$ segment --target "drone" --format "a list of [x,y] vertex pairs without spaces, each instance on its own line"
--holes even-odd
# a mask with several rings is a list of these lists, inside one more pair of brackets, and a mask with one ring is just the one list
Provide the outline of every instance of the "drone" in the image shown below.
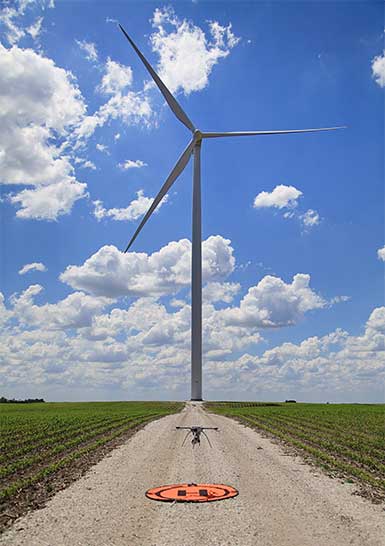
[[195,444],[200,444],[200,437],[202,433],[205,436],[210,446],[212,446],[208,437],[204,430],[213,430],[218,431],[218,427],[211,427],[193,426],[189,427],[185,426],[177,426],[176,429],[179,430],[183,429],[188,431],[183,441],[182,448],[187,438],[191,433],[192,437],[191,443],[194,449]]

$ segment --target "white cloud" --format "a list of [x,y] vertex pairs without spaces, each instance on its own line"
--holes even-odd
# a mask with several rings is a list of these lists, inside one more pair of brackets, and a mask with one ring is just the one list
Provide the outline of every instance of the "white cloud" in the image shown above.
[[18,271],[19,275],[23,275],[33,270],[43,272],[47,271],[46,267],[43,263],[39,262],[36,262],[28,264],[25,265]]
[[[100,106],[98,110],[92,114],[84,117],[81,124],[77,127],[73,137],[77,140],[76,147],[84,146],[84,141],[92,136],[96,129],[102,127],[111,120],[119,120],[126,125],[141,125],[149,126],[153,115],[149,99],[145,91],[134,92],[126,89],[133,83],[133,76],[131,67],[123,65],[108,57],[105,67],[105,72],[99,85],[98,90],[103,93],[112,95],[108,101]],[[120,133],[116,133],[113,139],[118,140],[120,137]]]
[[92,62],[96,62],[98,59],[98,55],[96,46],[94,43],[85,41],[86,40],[76,40],[76,42],[80,48],[85,54],[86,59]]
[[22,28],[18,27],[14,20],[16,18],[20,15],[22,15],[19,10],[13,7],[7,6],[1,10],[0,15],[0,21],[2,25],[6,28],[6,34],[5,34],[7,41],[11,44],[15,44],[26,34]]
[[[140,298],[127,309],[115,308],[105,315],[99,310],[87,309],[83,319],[73,315],[70,302],[54,304],[56,308],[49,311],[33,304],[33,299],[39,292],[39,287],[34,286],[22,304],[14,301],[15,306],[10,312],[3,306],[6,321],[9,312],[14,320],[24,316],[24,329],[15,336],[12,330],[4,330],[0,342],[0,353],[3,358],[2,373],[8,385],[27,384],[49,389],[52,378],[66,389],[72,389],[74,385],[85,385],[89,388],[107,388],[115,384],[156,393],[172,388],[187,392],[190,369],[190,307],[184,304],[177,312],[168,313],[165,307],[150,298]],[[337,398],[342,399],[353,392],[353,398],[366,386],[371,390],[379,387],[385,375],[385,355],[383,350],[385,337],[385,308],[375,309],[370,316],[363,336],[355,337],[339,329],[322,337],[312,336],[297,344],[286,342],[256,356],[243,352],[247,346],[262,342],[260,335],[250,328],[229,326],[224,324],[218,311],[205,304],[203,324],[204,334],[205,391],[249,397],[252,391],[275,397],[279,391],[283,399],[295,389],[297,398],[311,398],[318,392],[321,400]],[[44,329],[39,328],[39,321],[44,318]],[[30,305],[38,309],[28,314]]]
[[333,296],[329,302],[330,307],[331,306],[338,303],[343,303],[351,300],[351,296],[342,295],[340,296]]
[[[109,217],[117,221],[132,221],[136,220],[145,214],[153,202],[154,198],[145,196],[143,190],[139,190],[137,193],[137,199],[135,199],[125,208],[117,208],[105,209],[102,202],[99,200],[92,202],[95,206],[94,215],[98,220]],[[154,213],[158,213],[162,205],[168,201],[168,195],[166,195],[159,204]]]
[[[190,286],[191,278],[191,244],[189,240],[183,239],[177,242],[172,242],[152,254],[131,252],[123,253],[113,246],[104,246],[80,266],[69,265],[59,278],[77,290],[83,290],[92,294],[110,297],[125,296],[158,296],[166,294],[174,294],[183,288]],[[209,237],[202,245],[202,273],[204,282],[224,279],[233,271],[235,264],[231,242],[218,235]]]
[[66,180],[51,185],[43,186],[30,190],[24,190],[14,195],[10,196],[11,203],[21,205],[16,214],[17,218],[44,220],[57,220],[58,215],[69,214],[73,205],[77,200],[86,196],[85,192],[86,184],[82,184],[71,180]]
[[372,61],[372,75],[376,82],[380,87],[385,87],[385,49],[382,55],[380,55],[376,56]]
[[149,126],[153,115],[149,99],[145,93],[128,91],[124,94],[118,93],[114,95],[93,114],[85,117],[81,123],[74,132],[74,137],[78,140],[77,146],[83,145],[85,139],[90,138],[97,128],[103,127],[109,120],[118,120],[127,125],[140,125]]
[[96,170],[96,166],[95,165],[92,161],[88,160],[82,164],[83,169],[84,168],[87,168],[92,170]]
[[236,295],[240,290],[242,286],[238,283],[231,283],[209,282],[203,289],[203,301],[208,303],[221,302],[231,303]]
[[[199,27],[186,20],[179,20],[171,8],[155,9],[152,21],[155,31],[150,38],[153,50],[159,54],[160,58],[158,69],[161,76],[169,86],[172,91],[182,90],[185,94],[202,89],[208,84],[208,79],[213,67],[222,57],[226,57],[239,40],[232,32],[231,25],[222,26],[216,21],[209,23],[210,33],[208,38]],[[111,98],[94,113],[85,117],[82,123],[75,132],[75,137],[79,139],[79,147],[83,139],[89,138],[95,131],[99,127],[111,120],[119,120],[127,125],[142,124],[150,126],[153,115],[149,98],[148,91],[152,86],[148,81],[141,92],[127,91],[127,87],[132,86],[132,69],[108,58],[105,68],[105,73],[99,86],[100,91],[112,94]],[[167,32],[165,25],[171,26],[171,32]]]
[[149,124],[152,113],[150,104],[148,98],[142,93],[127,92],[126,94],[122,95],[119,93],[115,95],[104,105],[99,109],[98,113],[99,119],[104,122],[109,119],[119,119],[127,125],[141,123],[145,125]]
[[96,147],[97,150],[108,155],[110,155],[110,153],[107,145],[102,145],[104,144],[97,143],[95,147]]
[[222,311],[223,316],[226,323],[236,325],[246,325],[262,327],[276,327],[289,326],[298,322],[303,316],[308,311],[325,307],[328,303],[310,288],[310,275],[297,273],[294,277],[291,284],[286,283],[278,277],[267,275],[255,286],[251,287],[241,301],[239,307],[229,308]]
[[71,73],[55,65],[54,61],[37,53],[30,49],[21,49],[17,47],[7,48],[1,45],[1,74],[2,106],[7,115],[15,115],[20,124],[31,123],[45,124],[59,133],[65,133],[67,128],[78,122],[85,110],[84,102],[80,92],[75,83]]
[[40,33],[43,17],[38,17],[33,24],[28,27],[24,28],[22,24],[16,21],[23,17],[28,9],[32,7],[34,8],[38,7],[44,10],[46,7],[53,8],[54,4],[52,1],[42,0],[38,3],[33,0],[16,0],[12,2],[3,2],[3,7],[0,11],[0,27],[3,26],[5,30],[4,35],[10,45],[16,45],[20,40],[28,34],[34,39],[36,39]]
[[21,324],[51,330],[58,330],[70,328],[82,328],[87,326],[91,326],[94,316],[100,313],[105,307],[111,303],[110,299],[102,297],[95,297],[79,292],[72,293],[64,299],[55,304],[50,304],[38,305],[34,304],[34,297],[41,293],[43,289],[40,285],[32,285],[19,296],[12,296],[13,313],[17,317]]
[[[3,386],[14,391],[18,385],[24,390],[26,384],[40,392],[53,392],[53,386],[58,385],[66,394],[80,388],[78,398],[82,397],[84,385],[93,394],[93,388],[113,396],[116,388],[156,395],[175,392],[181,398],[188,392],[190,372],[190,306],[182,300],[177,301],[177,311],[168,312],[166,307],[151,297],[142,297],[126,308],[117,307],[106,312],[105,308],[112,300],[75,293],[56,303],[37,305],[34,300],[42,297],[42,287],[34,284],[21,294],[13,297],[9,308],[5,307],[4,299],[0,293],[0,319],[5,325],[0,335],[0,372],[4,380]],[[259,356],[247,353],[247,349],[263,341],[256,325],[231,325],[225,322],[224,312],[205,302],[203,309],[203,345],[205,369],[205,394],[213,393],[224,398],[234,397],[250,399],[252,394],[268,399],[283,399],[294,396],[298,399],[349,401],[369,401],[365,397],[381,400],[385,375],[385,307],[374,309],[367,322],[363,336],[352,336],[339,328],[322,337],[312,336],[298,343],[286,342],[266,350]]]
[[296,219],[300,221],[306,230],[320,224],[321,220],[319,213],[312,209],[308,209],[305,213],[301,214],[295,210],[298,204],[298,199],[304,194],[294,186],[278,185],[270,192],[262,191],[255,197],[253,206],[256,208],[270,208],[287,209],[283,214],[284,219]]
[[119,163],[118,166],[120,168],[123,170],[126,170],[134,168],[141,168],[147,166],[147,164],[141,160],[127,160],[122,163]]
[[100,91],[105,93],[114,95],[122,92],[125,88],[131,86],[133,79],[132,70],[130,66],[125,66],[108,58],[106,64],[105,69],[105,73],[102,79],[102,81],[99,87]]
[[264,352],[262,356],[244,355],[230,365],[231,380],[247,381],[252,392],[262,381],[267,390],[286,392],[306,392],[308,397],[315,391],[322,400],[333,398],[349,400],[357,402],[357,397],[365,390],[381,393],[385,372],[385,308],[381,307],[373,310],[367,322],[364,335],[355,337],[340,329],[321,337],[313,336],[298,344],[286,343]]
[[297,200],[302,194],[302,192],[293,186],[279,185],[274,188],[272,192],[263,191],[256,196],[254,202],[254,208],[273,207],[281,209],[284,208],[294,208],[298,205]]
[[[185,19],[179,20],[172,8],[158,8],[154,11],[152,23],[156,30],[150,37],[153,51],[159,54],[160,59],[157,68],[158,73],[171,92],[183,91],[187,95],[194,91],[203,90],[208,84],[208,79],[213,67],[220,59],[229,55],[231,49],[239,42],[239,38],[234,35],[230,24],[226,27],[215,21],[209,24],[211,37],[207,37],[202,29]],[[168,33],[166,29],[167,26],[172,28]]]
[[307,212],[302,215],[300,215],[300,218],[306,228],[310,228],[314,226],[319,225],[321,220],[319,215],[318,212],[310,208]]
[[378,259],[379,259],[385,262],[385,246],[377,250],[377,255]]
[[17,215],[22,218],[55,219],[61,214],[69,213],[74,202],[85,196],[86,185],[76,180],[73,167],[68,157],[61,153],[61,145],[72,129],[78,124],[85,112],[85,105],[81,94],[74,82],[72,74],[56,66],[52,60],[42,56],[29,49],[24,50],[14,46],[8,50],[0,44],[0,161],[1,183],[8,184],[33,186],[9,197],[12,203],[22,205]]
[[33,24],[26,29],[27,32],[35,41],[41,32],[43,19],[43,17],[40,17],[36,19],[36,20]]

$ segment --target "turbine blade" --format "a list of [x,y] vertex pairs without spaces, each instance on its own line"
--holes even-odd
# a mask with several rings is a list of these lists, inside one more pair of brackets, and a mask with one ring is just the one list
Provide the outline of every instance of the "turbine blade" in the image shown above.
[[344,126],[339,126],[337,127],[319,128],[309,129],[287,130],[261,131],[254,131],[232,132],[208,132],[202,133],[202,138],[232,137],[241,136],[251,136],[268,135],[281,134],[300,133],[304,133],[325,131],[329,131],[347,128]]
[[175,98],[168,89],[154,70],[150,64],[123,28],[119,23],[119,27],[125,36],[140,58],[163,95],[166,101],[177,118],[189,129],[194,132],[195,128],[193,124],[190,120],[187,115],[182,108]]
[[167,179],[140,223],[133,236],[127,246],[124,252],[127,252],[133,243],[147,221],[175,181],[182,172],[186,166],[190,158],[195,143],[192,139],[178,160]]

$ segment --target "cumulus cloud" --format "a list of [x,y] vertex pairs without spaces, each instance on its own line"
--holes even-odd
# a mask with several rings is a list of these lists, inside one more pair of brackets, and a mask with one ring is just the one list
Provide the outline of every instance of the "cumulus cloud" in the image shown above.
[[17,213],[20,218],[55,219],[60,215],[69,213],[75,201],[85,196],[86,184],[76,180],[69,158],[61,153],[61,144],[73,128],[78,124],[85,112],[85,104],[83,98],[70,73],[56,66],[53,61],[29,49],[24,50],[14,46],[9,50],[0,44],[0,118],[0,161],[1,183],[29,186],[33,189],[26,189],[10,196],[10,202],[21,206]]
[[217,282],[209,282],[203,289],[203,301],[207,303],[222,302],[231,303],[236,295],[241,289],[241,285],[238,283],[231,283],[227,282],[223,283]]
[[76,40],[76,43],[85,54],[86,59],[92,62],[96,62],[98,59],[98,55],[96,46],[94,43],[85,41],[86,40]]
[[313,336],[297,344],[287,342],[266,351],[260,356],[244,355],[231,365],[232,375],[245,380],[247,376],[252,390],[261,381],[270,389],[291,392],[294,387],[297,393],[303,391],[310,393],[316,391],[324,401],[324,392],[333,393],[332,397],[342,399],[350,397],[348,393],[353,393],[353,398],[349,401],[357,401],[357,395],[365,389],[377,391],[377,396],[381,391],[385,374],[385,308],[381,307],[373,310],[367,322],[363,336],[351,336],[346,331],[338,329],[322,337]]
[[102,79],[101,83],[99,87],[100,91],[107,94],[115,94],[120,93],[127,87],[131,86],[133,80],[133,76],[131,67],[123,65],[108,58],[106,64],[105,69],[105,73]]
[[85,189],[87,184],[69,180],[60,182],[46,186],[38,187],[31,190],[23,190],[9,198],[11,203],[21,205],[16,214],[17,218],[44,220],[57,220],[58,216],[69,213],[73,205],[77,200],[86,196]]
[[377,250],[377,255],[378,259],[379,259],[385,262],[385,246]]
[[302,194],[302,192],[293,186],[287,186],[283,184],[276,186],[272,192],[268,192],[264,191],[260,192],[254,199],[254,208],[258,208],[273,207],[281,209],[284,208],[295,208],[298,204],[297,200]]
[[[61,274],[60,279],[77,290],[83,290],[91,294],[110,297],[125,296],[157,296],[177,293],[180,289],[190,286],[191,278],[191,242],[185,239],[168,244],[160,250],[151,254],[131,252],[123,253],[113,246],[104,246],[80,266],[71,265]],[[209,237],[202,245],[202,274],[205,282],[223,279],[233,271],[235,264],[231,242],[218,235]]]
[[112,300],[104,297],[94,297],[80,292],[76,292],[55,304],[36,305],[34,302],[34,297],[41,293],[43,289],[40,285],[32,285],[19,296],[15,295],[12,297],[13,313],[20,323],[26,325],[51,330],[59,330],[73,328],[82,328],[91,325],[94,316],[100,313]]
[[25,265],[18,271],[19,275],[23,275],[31,271],[38,271],[43,272],[48,271],[46,267],[43,263],[39,262],[35,262],[33,263],[27,264]]
[[156,30],[150,37],[153,51],[159,54],[159,61],[157,70],[161,78],[172,92],[182,91],[187,95],[194,91],[200,91],[207,86],[210,73],[219,60],[228,56],[231,50],[239,41],[232,31],[231,23],[227,26],[221,26],[217,21],[209,22],[209,36],[206,35],[202,29],[186,19],[180,20],[175,13],[173,9],[169,8],[157,8],[153,15],[152,24]]
[[325,307],[328,303],[310,288],[310,274],[295,274],[292,283],[288,284],[278,277],[267,275],[255,286],[251,287],[241,301],[239,307],[230,308],[222,311],[225,323],[236,325],[255,325],[259,327],[279,327],[292,325],[299,321],[308,311]]
[[[98,200],[94,201],[94,216],[99,220],[108,217],[118,221],[132,221],[136,220],[145,214],[150,207],[154,200],[154,198],[145,196],[143,190],[139,190],[137,193],[137,199],[135,199],[125,208],[118,208],[104,209],[102,201]],[[162,205],[168,201],[168,195],[165,196],[159,204],[154,213],[158,213]]]
[[[190,371],[190,306],[179,300],[176,311],[169,312],[166,307],[151,297],[141,297],[126,308],[116,307],[106,312],[102,306],[110,301],[79,293],[73,294],[55,304],[38,305],[33,301],[43,293],[40,285],[33,285],[21,294],[13,297],[8,309],[0,293],[0,320],[8,325],[0,334],[0,367],[4,383],[12,388],[19,384],[24,388],[27,381],[30,386],[36,385],[40,392],[45,388],[51,392],[53,378],[65,389],[86,385],[88,389],[99,388],[108,392],[115,385],[134,392],[138,391],[158,393],[167,389],[178,391],[182,397],[188,391]],[[203,347],[205,367],[205,392],[215,392],[222,397],[237,396],[251,397],[253,393],[267,398],[288,397],[295,389],[296,397],[325,400],[325,391],[329,399],[357,401],[357,396],[365,387],[375,397],[380,396],[385,372],[385,307],[373,309],[361,336],[353,336],[340,328],[321,337],[312,336],[298,343],[284,342],[257,355],[248,353],[247,348],[264,342],[255,325],[226,324],[223,311],[218,311],[209,303],[205,303],[203,309]]]
[[372,66],[371,64],[372,71],[372,75],[377,84],[381,87],[385,87],[385,49],[382,55],[380,55],[376,56],[372,61]]
[[147,166],[147,164],[141,160],[129,160],[129,159],[120,164],[119,162],[118,167],[122,169],[122,170],[126,170],[136,168],[142,168],[146,166]]
[[[10,385],[30,383],[49,388],[52,375],[65,386],[86,384],[90,387],[108,388],[113,384],[136,390],[163,389],[166,385],[185,393],[190,370],[191,309],[188,299],[191,277],[191,242],[184,239],[167,245],[153,254],[119,252],[114,246],[104,246],[81,266],[69,266],[60,278],[77,291],[54,303],[40,303],[44,295],[41,285],[32,285],[22,292],[11,297],[8,306],[0,293],[0,322],[5,326],[0,335],[0,371]],[[260,392],[262,384],[265,394],[295,388],[297,394],[302,389],[326,391],[360,388],[361,380],[374,387],[385,374],[385,306],[372,311],[362,336],[351,336],[340,328],[322,337],[312,336],[299,343],[286,342],[256,355],[246,351],[265,342],[261,334],[267,328],[286,327],[297,323],[310,311],[330,308],[330,304],[347,300],[343,296],[330,303],[311,288],[309,274],[296,274],[290,283],[268,274],[246,292],[238,304],[232,303],[240,290],[240,285],[225,280],[236,269],[230,240],[214,235],[203,242],[203,348],[206,392],[213,387],[218,394]],[[160,297],[181,292],[181,297],[161,304]],[[122,300],[116,305],[114,298],[132,296],[134,301]]]
[[278,185],[270,192],[262,191],[255,197],[253,206],[258,209],[263,208],[269,208],[286,209],[282,216],[286,219],[296,219],[302,224],[306,231],[308,231],[315,226],[320,224],[321,218],[318,212],[312,209],[308,209],[305,213],[301,213],[295,210],[298,205],[298,199],[304,194],[294,186]]

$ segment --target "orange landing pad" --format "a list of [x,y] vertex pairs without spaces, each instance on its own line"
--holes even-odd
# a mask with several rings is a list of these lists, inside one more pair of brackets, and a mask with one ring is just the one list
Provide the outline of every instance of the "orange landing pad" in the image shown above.
[[172,502],[205,502],[222,500],[234,497],[238,495],[238,491],[231,486],[219,484],[198,484],[192,483],[190,484],[180,484],[166,485],[150,489],[146,492],[146,496],[150,499],[159,501]]

